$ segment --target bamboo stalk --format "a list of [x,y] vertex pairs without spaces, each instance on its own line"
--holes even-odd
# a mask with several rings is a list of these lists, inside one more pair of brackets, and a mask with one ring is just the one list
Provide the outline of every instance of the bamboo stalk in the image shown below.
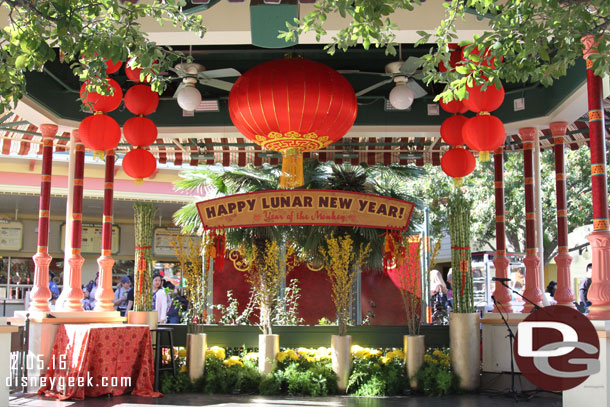
[[152,252],[153,234],[153,225],[154,219],[157,209],[153,204],[147,203],[134,203],[135,239],[136,250],[135,257],[135,276],[134,299],[134,311],[152,311],[152,274],[154,269]]

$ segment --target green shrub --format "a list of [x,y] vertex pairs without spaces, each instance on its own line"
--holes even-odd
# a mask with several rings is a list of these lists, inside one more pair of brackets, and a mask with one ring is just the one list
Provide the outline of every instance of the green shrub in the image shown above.
[[[405,393],[408,388],[408,382],[406,376],[406,369],[402,357],[382,357],[379,355],[369,355],[365,353],[363,357],[355,357],[353,364],[351,373],[348,381],[347,392],[357,396],[386,396],[401,395]],[[395,354],[394,350],[387,354]]]
[[190,379],[187,373],[177,373],[175,379],[171,372],[167,371],[161,371],[160,378],[159,389],[161,393],[168,394],[187,392],[194,390],[190,380]]
[[424,363],[417,374],[417,379],[419,384],[419,388],[427,395],[431,395],[440,396],[458,392],[458,379],[451,366],[449,353],[447,349],[429,349],[424,356]]
[[199,389],[205,393],[210,394],[220,393],[229,394],[250,394],[258,392],[261,380],[261,377],[253,362],[249,361],[245,363],[240,362],[233,364],[227,364],[228,360],[222,360],[212,355],[207,355],[206,360],[205,373],[202,381],[199,385]]

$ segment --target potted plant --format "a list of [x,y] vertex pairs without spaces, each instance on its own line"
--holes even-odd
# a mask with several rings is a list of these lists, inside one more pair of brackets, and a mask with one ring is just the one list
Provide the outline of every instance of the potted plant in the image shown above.
[[419,236],[409,237],[404,237],[398,231],[386,234],[384,266],[386,272],[396,287],[399,289],[405,310],[409,334],[404,336],[404,351],[408,377],[412,388],[417,388],[417,382],[416,375],[424,361],[425,345],[424,335],[420,335],[420,329],[422,313],[421,282],[420,244],[421,240]]
[[320,252],[331,283],[332,291],[332,298],[336,308],[338,328],[338,335],[331,336],[332,360],[333,371],[338,375],[338,388],[341,392],[346,390],[352,361],[351,352],[351,336],[347,334],[347,325],[350,317],[351,301],[351,292],[356,274],[360,271],[361,266],[370,253],[370,245],[361,246],[357,254],[354,248],[354,242],[350,236],[336,237],[332,234],[326,237],[326,247],[320,247]]
[[133,311],[128,311],[128,323],[135,324],[144,324],[148,325],[152,328],[156,328],[158,323],[158,316],[156,311],[153,311],[152,300],[152,282],[153,264],[152,257],[153,225],[154,219],[157,209],[153,204],[147,203],[136,203],[134,206],[134,219],[135,241],[136,250],[135,255],[135,263],[134,300]]
[[[251,287],[254,299],[259,309],[259,326],[262,332],[259,336],[259,373],[268,374],[275,368],[276,356],[279,352],[279,335],[274,335],[272,331],[272,317],[281,282],[285,277],[287,269],[280,264],[280,248],[277,242],[263,239],[259,239],[252,242],[251,247],[242,249],[242,253],[246,254],[248,266],[246,270],[246,279]],[[288,257],[292,254],[289,248]]]
[[470,242],[470,215],[472,203],[458,190],[449,198],[449,223],[452,252],[452,272],[453,311],[450,315],[450,349],[452,365],[460,381],[460,387],[464,390],[474,390],[478,388],[480,383],[480,317],[474,308]]
[[[200,240],[189,235],[177,234],[170,242],[176,254],[185,283],[184,288],[184,296],[188,303],[188,308],[180,314],[187,327],[187,339],[186,343],[187,357],[187,370],[191,381],[195,381],[203,375],[205,367],[205,355],[207,347],[207,336],[204,332],[204,324],[207,320],[208,306],[207,302],[209,286],[208,275],[206,271],[210,268],[212,243],[210,239]],[[180,307],[181,304],[174,304]]]

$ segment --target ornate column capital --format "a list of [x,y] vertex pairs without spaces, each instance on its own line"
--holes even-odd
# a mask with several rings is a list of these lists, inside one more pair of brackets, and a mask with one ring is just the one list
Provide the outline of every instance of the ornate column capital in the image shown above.
[[79,130],[77,129],[73,129],[71,133],[71,141],[75,143],[76,144],[82,144],[82,141],[79,134]]
[[532,143],[533,142],[538,131],[538,129],[533,127],[525,127],[527,128],[523,128],[519,129],[519,134],[524,142]]
[[42,135],[43,139],[53,139],[56,135],[58,131],[58,126],[54,124],[42,124],[40,127],[40,131]]
[[555,137],[562,137],[566,135],[568,124],[567,122],[552,122],[549,127],[554,138]]

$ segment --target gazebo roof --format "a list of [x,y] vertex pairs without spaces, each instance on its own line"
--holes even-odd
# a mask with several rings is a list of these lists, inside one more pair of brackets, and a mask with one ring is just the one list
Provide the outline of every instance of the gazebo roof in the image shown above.
[[[298,44],[285,49],[264,49],[252,45],[257,22],[246,3],[213,2],[190,10],[202,13],[208,31],[202,40],[193,33],[183,33],[172,27],[161,27],[146,21],[142,24],[152,40],[190,55],[207,69],[235,68],[242,73],[263,62],[283,57],[287,53],[324,63],[344,74],[357,92],[387,78],[383,74],[385,65],[399,58],[385,55],[384,50],[356,48],[330,56],[310,34],[301,36]],[[325,149],[310,153],[321,161],[361,163],[439,164],[441,155],[449,147],[440,142],[439,126],[448,115],[433,102],[434,96],[442,91],[442,85],[422,85],[429,94],[415,100],[409,111],[394,110],[388,102],[388,95],[394,84],[390,82],[358,98],[359,112],[355,125],[343,139]],[[180,80],[175,80],[163,94],[157,112],[149,116],[159,127],[159,138],[150,148],[160,163],[172,163],[179,166],[204,164],[240,165],[270,163],[279,163],[279,153],[264,150],[244,137],[233,127],[228,114],[228,91],[197,85],[205,100],[192,116],[185,116],[173,97]],[[44,71],[27,74],[27,94],[12,115],[4,115],[0,130],[0,154],[35,157],[39,153],[41,141],[37,126],[46,122],[58,123],[61,132],[55,141],[56,151],[65,151],[68,146],[69,134],[88,113],[84,112],[78,99],[80,84],[67,65],[56,62],[46,66]],[[505,147],[508,152],[522,149],[518,128],[534,126],[540,128],[541,149],[552,147],[548,125],[554,121],[566,121],[570,124],[567,143],[573,150],[588,142],[588,126],[584,116],[587,111],[584,61],[577,61],[577,65],[568,70],[568,75],[547,89],[536,83],[517,84],[505,83],[506,97],[503,106],[494,113],[505,123],[508,135]],[[396,33],[401,46],[402,59],[427,53],[428,46],[414,47],[413,43],[418,39],[416,31],[435,28],[443,11],[441,2],[426,2],[414,12],[398,12],[393,18],[399,27]],[[471,39],[473,34],[486,29],[486,24],[472,16],[458,29],[459,40]],[[121,124],[132,116],[125,108],[110,114]],[[131,85],[121,70],[113,76],[126,91]],[[342,22],[331,19],[328,34],[321,42],[328,41]],[[120,155],[131,148],[124,142],[117,147]],[[311,5],[301,4],[301,15],[311,10]],[[525,102],[524,110],[517,108],[518,102]],[[232,82],[237,78],[226,78]]]

